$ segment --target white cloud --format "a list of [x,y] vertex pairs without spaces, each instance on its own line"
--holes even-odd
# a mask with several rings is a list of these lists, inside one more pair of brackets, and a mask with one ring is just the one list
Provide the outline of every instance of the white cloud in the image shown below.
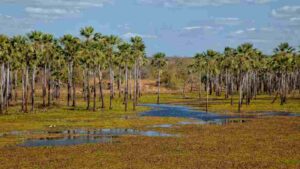
[[0,33],[4,33],[10,35],[18,34],[22,34],[27,32],[31,30],[32,30],[33,21],[29,19],[23,18],[17,18],[12,16],[0,14],[0,25],[3,25],[1,26],[0,27]]
[[25,12],[26,12],[32,17],[42,19],[55,19],[64,17],[69,16],[80,13],[83,9],[85,9],[93,7],[101,7],[105,4],[111,3],[114,1],[110,0],[25,0],[0,0],[0,3],[15,4],[25,6]]
[[211,26],[191,26],[189,27],[185,27],[182,29],[189,31],[200,29],[203,30],[210,30],[215,29]]
[[158,36],[154,35],[141,34],[129,32],[124,34],[123,33],[122,37],[128,39],[132,37],[139,36],[146,39],[156,39],[157,37]]
[[276,0],[136,0],[140,3],[148,4],[161,5],[168,7],[183,6],[208,6],[212,5],[214,6],[230,4],[246,3],[255,4],[263,4],[271,2]]
[[273,9],[271,14],[272,14],[273,17],[278,18],[285,18],[300,17],[300,6],[284,6],[282,7],[277,9]]

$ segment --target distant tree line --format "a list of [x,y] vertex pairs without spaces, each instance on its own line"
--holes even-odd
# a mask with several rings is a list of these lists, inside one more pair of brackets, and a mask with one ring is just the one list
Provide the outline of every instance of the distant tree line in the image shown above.
[[[259,50],[253,47],[253,45],[249,43],[245,43],[235,48],[226,47],[223,53],[220,53],[213,50],[208,50],[205,52],[196,54],[194,57],[194,63],[188,66],[188,71],[198,75],[200,83],[199,84],[199,89],[203,88],[206,93],[206,111],[208,108],[208,98],[214,91],[217,96],[221,96],[221,92],[224,91],[226,99],[231,99],[231,103],[233,106],[233,97],[234,93],[238,93],[239,97],[238,106],[238,112],[240,112],[243,104],[249,105],[253,99],[255,99],[258,94],[266,93],[270,95],[274,95],[273,104],[279,96],[281,105],[285,104],[287,101],[287,95],[292,93],[294,91],[299,90],[300,94],[300,55],[296,52],[295,48],[291,47],[288,43],[283,43],[274,49],[274,54],[270,56],[264,54]],[[199,98],[203,97],[204,93],[199,90]]]

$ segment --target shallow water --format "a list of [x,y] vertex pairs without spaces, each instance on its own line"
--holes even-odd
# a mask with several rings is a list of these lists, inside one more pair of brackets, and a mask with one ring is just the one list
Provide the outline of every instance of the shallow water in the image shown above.
[[[225,124],[233,122],[241,122],[239,121],[232,121],[232,119],[243,118],[254,118],[266,116],[298,116],[300,115],[291,113],[271,112],[257,114],[249,115],[223,115],[214,113],[199,111],[190,108],[185,106],[174,105],[164,104],[144,104],[140,106],[147,106],[152,108],[152,110],[141,113],[141,116],[145,116],[164,117],[171,117],[188,118],[196,120],[195,124]],[[160,126],[153,126],[155,127],[159,127],[166,128],[170,127],[168,123]]]
[[34,131],[30,132],[26,131],[22,132],[23,131],[15,131],[3,134],[1,136],[10,136],[8,135],[20,136],[24,135],[33,137],[43,133],[47,137],[42,137],[35,139],[28,139],[23,142],[20,146],[30,147],[43,146],[62,146],[82,144],[93,143],[113,143],[115,138],[120,136],[129,135],[143,136],[154,137],[177,137],[178,135],[156,132],[158,131],[143,131],[132,129],[97,129],[93,130],[79,129],[74,130],[52,131]]

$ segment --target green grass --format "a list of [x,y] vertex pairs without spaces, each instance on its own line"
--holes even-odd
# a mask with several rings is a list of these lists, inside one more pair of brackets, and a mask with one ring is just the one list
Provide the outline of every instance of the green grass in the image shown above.
[[[300,147],[299,128],[299,117],[274,117],[255,119],[250,119],[245,123],[234,123],[223,126],[213,125],[189,125],[181,126],[177,125],[171,128],[148,128],[156,124],[175,124],[183,120],[178,118],[140,117],[138,113],[150,108],[138,106],[136,111],[132,111],[132,103],[130,103],[129,111],[125,113],[122,99],[116,98],[113,103],[113,110],[99,109],[95,112],[85,110],[85,102],[78,100],[78,107],[74,110],[64,105],[65,101],[61,100],[60,105],[54,105],[44,110],[39,106],[36,111],[26,114],[19,112],[20,106],[14,106],[9,109],[9,113],[0,116],[0,133],[12,131],[37,130],[55,130],[79,128],[133,128],[143,130],[156,130],[168,133],[181,134],[179,138],[165,138],[134,136],[127,136],[116,138],[117,144],[87,144],[75,146],[57,147],[50,148],[46,147],[27,148],[16,146],[16,144],[31,136],[14,136],[0,137],[0,168],[127,168],[296,168],[300,167],[298,151]],[[281,106],[278,102],[271,104],[272,97],[264,95],[254,100],[251,105],[242,107],[243,113],[274,111],[300,112],[299,97],[289,98],[286,105]],[[161,94],[161,103],[185,104],[203,110],[205,105],[205,100],[199,101],[197,93],[188,93],[184,99],[180,94]],[[234,106],[230,106],[230,101],[220,97],[210,96],[209,111],[221,113],[237,112],[237,96],[234,100]],[[144,94],[139,103],[156,103],[156,94]],[[105,98],[107,108],[109,99]],[[56,125],[54,128],[48,127]]]

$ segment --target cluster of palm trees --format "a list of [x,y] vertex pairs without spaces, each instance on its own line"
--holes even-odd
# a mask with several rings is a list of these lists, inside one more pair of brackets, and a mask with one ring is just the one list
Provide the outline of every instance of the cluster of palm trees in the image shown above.
[[[292,47],[287,43],[283,43],[274,49],[274,54],[271,56],[265,55],[259,50],[253,47],[253,45],[249,43],[245,43],[235,48],[226,47],[223,53],[220,53],[213,50],[208,50],[205,52],[196,54],[194,58],[194,63],[188,68],[199,76],[199,88],[202,89],[202,84],[206,92],[206,112],[208,109],[208,99],[209,95],[215,92],[217,96],[220,96],[222,91],[225,91],[225,98],[227,99],[231,98],[231,103],[233,106],[233,97],[234,93],[238,93],[239,97],[238,106],[238,112],[240,112],[242,104],[250,104],[251,100],[256,98],[257,94],[267,93],[274,96],[273,103],[280,95],[280,103],[285,104],[287,100],[287,95],[294,91],[299,90],[300,93],[300,57],[293,47]],[[201,90],[199,90],[199,98],[201,99],[202,95]]]
[[[125,84],[124,93],[124,100],[125,110],[127,111],[129,97],[133,102],[133,108],[134,110],[141,92],[140,82],[141,76],[140,70],[142,65],[146,63],[145,50],[145,46],[141,37],[132,37],[130,42],[127,42],[118,37],[113,35],[107,36],[100,33],[95,33],[94,28],[90,26],[80,29],[81,38],[68,34],[58,39],[52,35],[38,31],[33,31],[25,35],[21,35],[10,37],[0,34],[0,113],[4,113],[12,103],[18,103],[18,88],[22,88],[22,102],[21,111],[28,112],[28,104],[31,104],[31,111],[35,110],[36,87],[36,82],[41,82],[42,94],[42,107],[46,108],[51,105],[54,99],[60,99],[61,88],[62,84],[67,84],[67,105],[71,107],[76,107],[76,85],[77,76],[82,73],[83,80],[82,87],[83,98],[86,102],[86,109],[96,110],[97,94],[101,104],[101,108],[105,108],[103,88],[103,71],[109,71],[109,80],[110,98],[109,109],[113,108],[112,101],[115,96],[115,77],[117,77],[119,94],[121,96],[121,84]],[[93,105],[90,104],[92,99]],[[125,82],[120,82],[124,79]]]

